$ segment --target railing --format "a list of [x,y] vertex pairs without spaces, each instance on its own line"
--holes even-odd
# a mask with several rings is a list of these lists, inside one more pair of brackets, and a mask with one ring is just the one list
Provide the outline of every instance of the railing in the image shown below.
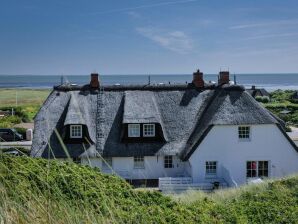
[[237,183],[230,174],[230,173],[227,168],[226,168],[223,166],[221,166],[223,176],[224,180],[228,183],[229,187],[238,187],[238,184]]
[[184,186],[191,185],[193,182],[191,177],[163,177],[159,178],[159,189],[163,191],[164,189],[175,188],[181,188],[178,186],[180,186],[184,188],[186,187]]

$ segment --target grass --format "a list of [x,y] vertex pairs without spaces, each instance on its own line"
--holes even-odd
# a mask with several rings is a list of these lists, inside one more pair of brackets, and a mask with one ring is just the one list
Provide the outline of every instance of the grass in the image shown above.
[[49,95],[50,91],[49,89],[0,89],[0,109],[3,108],[19,107],[20,108],[25,112],[30,120],[32,120],[35,115],[47,97]]
[[173,196],[167,196],[155,191],[141,191],[135,190],[123,180],[115,176],[102,174],[98,169],[77,165],[71,162],[49,161],[42,159],[34,159],[26,157],[13,157],[0,155],[0,222],[7,223],[296,223],[298,219],[298,177],[296,176],[280,180],[270,181],[260,185],[248,186],[236,189],[223,190],[210,194],[195,191]]

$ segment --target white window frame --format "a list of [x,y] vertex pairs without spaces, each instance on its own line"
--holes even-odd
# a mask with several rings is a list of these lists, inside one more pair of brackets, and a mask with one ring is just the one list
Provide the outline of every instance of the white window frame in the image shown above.
[[[82,131],[83,133],[82,126],[83,125],[70,125],[70,138],[82,138],[82,133],[83,135]],[[78,131],[79,135],[73,135],[74,133],[73,132],[73,128],[78,128]]]
[[[155,137],[155,124],[143,124],[143,137]],[[146,134],[146,130],[145,132],[146,127],[152,127],[152,134],[150,133],[151,134]]]
[[[128,124],[128,137],[140,137],[140,124]],[[136,133],[131,133],[130,131],[132,130],[135,129]]]
[[[218,162],[216,161],[206,161],[205,164],[205,176],[208,177],[215,177],[217,176],[217,172]],[[215,171],[216,172],[211,172],[211,171]]]
[[112,157],[103,157],[102,162],[102,170],[111,170],[113,166],[113,161]]
[[[239,141],[250,141],[251,139],[251,126],[245,125],[241,125],[243,126],[238,126],[238,137]],[[245,130],[246,129],[248,130]]]
[[145,169],[145,160],[144,156],[135,156],[134,158],[133,156],[134,164],[134,169]]
[[[246,177],[247,179],[262,178],[266,178],[270,177],[270,161],[268,160],[248,160],[250,161],[246,161]],[[265,170],[264,166],[260,168],[259,166],[261,162],[264,163],[262,162],[267,162],[267,176],[260,176],[259,174],[261,169],[264,172],[266,169]],[[247,166],[249,162],[255,162],[256,164],[256,165],[255,169],[250,168],[251,169],[248,169],[248,167]],[[249,176],[247,175],[249,170],[256,170],[254,171],[256,171],[256,175],[254,176]]]
[[171,155],[167,156],[164,156],[164,168],[168,169],[169,167],[169,169],[174,168],[174,165],[173,156]]

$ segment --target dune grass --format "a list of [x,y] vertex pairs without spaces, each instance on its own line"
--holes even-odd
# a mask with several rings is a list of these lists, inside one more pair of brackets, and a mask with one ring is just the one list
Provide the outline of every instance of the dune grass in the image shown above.
[[280,180],[266,182],[265,184],[252,186],[236,189],[219,191],[212,194],[189,192],[176,196],[167,196],[155,191],[141,191],[135,190],[123,180],[115,176],[102,174],[98,169],[77,165],[71,162],[67,162],[39,159],[34,159],[27,157],[15,157],[0,155],[0,223],[7,223],[295,223],[298,219],[298,177],[292,177]]

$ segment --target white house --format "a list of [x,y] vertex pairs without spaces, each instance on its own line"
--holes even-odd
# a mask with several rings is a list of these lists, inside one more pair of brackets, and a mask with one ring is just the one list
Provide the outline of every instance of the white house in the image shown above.
[[90,85],[80,86],[63,85],[55,87],[35,118],[35,126],[31,156],[38,157],[63,159],[70,157],[77,162],[99,168],[105,173],[115,173],[134,184],[143,183],[150,185],[156,185],[166,177],[172,177],[172,180],[195,186],[218,183],[224,186],[237,186],[246,183],[253,178],[265,178],[280,177],[298,172],[298,148],[284,132],[284,123],[264,108],[241,86],[229,84],[229,72],[220,72],[218,84],[206,84],[203,79],[203,74],[198,71],[194,73],[192,83],[181,85],[129,85],[101,86],[98,80],[98,74],[91,74]]

